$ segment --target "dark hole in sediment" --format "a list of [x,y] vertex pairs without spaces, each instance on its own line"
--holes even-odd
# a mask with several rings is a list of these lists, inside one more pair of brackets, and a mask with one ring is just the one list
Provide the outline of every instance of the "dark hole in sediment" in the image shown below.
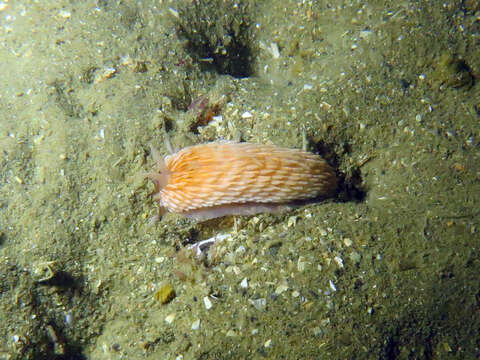
[[233,5],[229,2],[217,0],[213,1],[196,1],[185,3],[178,8],[179,16],[177,22],[177,30],[180,36],[187,40],[186,48],[189,53],[199,64],[203,71],[215,71],[220,74],[226,74],[238,78],[248,77],[252,75],[253,61],[252,39],[248,14],[248,4],[239,2]]
[[[348,201],[361,202],[365,199],[367,191],[363,183],[360,166],[352,167],[349,169],[348,173],[343,173],[338,170],[338,168],[340,161],[339,155],[334,151],[335,145],[320,141],[315,144],[314,152],[322,156],[336,171],[338,180],[337,199],[341,201]],[[342,153],[347,154],[351,151],[349,143],[344,143]]]

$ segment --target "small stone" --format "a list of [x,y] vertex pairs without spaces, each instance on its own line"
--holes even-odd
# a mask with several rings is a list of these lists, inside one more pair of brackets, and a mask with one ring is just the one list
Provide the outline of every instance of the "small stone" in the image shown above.
[[166,283],[160,287],[155,293],[153,298],[162,304],[166,304],[175,298],[176,294],[174,289],[172,285],[170,283]]

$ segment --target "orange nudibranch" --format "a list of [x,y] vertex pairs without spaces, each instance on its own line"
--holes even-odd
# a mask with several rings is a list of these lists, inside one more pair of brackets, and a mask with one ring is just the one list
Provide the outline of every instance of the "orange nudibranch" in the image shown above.
[[337,187],[337,180],[335,172],[321,156],[305,151],[261,144],[226,142],[214,142],[185,148],[178,152],[162,159],[157,154],[158,172],[146,175],[155,182],[155,198],[165,210],[200,220],[204,220],[227,215],[249,215],[261,212],[272,212],[287,208],[295,202],[328,197],[334,195]]

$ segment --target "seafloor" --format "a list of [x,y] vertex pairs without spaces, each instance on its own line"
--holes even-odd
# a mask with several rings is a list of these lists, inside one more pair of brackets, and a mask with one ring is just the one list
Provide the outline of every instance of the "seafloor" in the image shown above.
[[[1,1],[0,13],[0,359],[472,359],[480,357],[480,153],[480,6],[477,1],[276,1],[79,1]],[[167,155],[167,138],[175,148],[222,139],[274,144],[295,148],[305,147],[324,156],[338,172],[341,182],[337,197],[285,213],[218,219],[199,224],[171,213],[156,221],[159,208],[150,196],[154,186],[143,175],[155,168],[150,145]],[[223,238],[198,259],[187,245],[221,234]]]

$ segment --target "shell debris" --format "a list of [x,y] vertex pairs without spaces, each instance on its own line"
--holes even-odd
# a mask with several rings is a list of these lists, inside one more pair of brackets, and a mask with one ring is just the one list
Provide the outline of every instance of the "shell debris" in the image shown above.
[[209,297],[207,296],[206,295],[203,299],[204,305],[206,309],[206,310],[210,310],[213,306],[213,305]]

